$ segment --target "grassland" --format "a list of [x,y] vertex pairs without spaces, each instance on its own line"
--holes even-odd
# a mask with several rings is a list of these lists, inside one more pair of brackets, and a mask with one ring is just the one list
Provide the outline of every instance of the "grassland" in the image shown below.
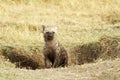
[[[2,48],[5,46],[9,46],[17,48],[21,48],[27,52],[27,51],[32,54],[31,50],[36,50],[37,47],[41,51],[44,43],[43,38],[41,31],[41,25],[53,25],[58,27],[58,38],[59,40],[65,47],[68,50],[78,45],[93,43],[99,41],[100,37],[105,35],[115,37],[119,37],[120,35],[120,1],[118,0],[0,0],[0,49],[2,55]],[[14,80],[12,79],[21,80],[57,80],[90,80],[119,80],[120,78],[120,67],[119,69],[120,60],[118,59],[98,62],[90,64],[85,64],[81,66],[80,65],[72,66],[65,68],[51,69],[31,70],[21,69],[15,68],[15,65],[7,60],[1,55],[0,58],[0,79],[3,80]]]
[[102,62],[100,61],[96,63],[89,64],[85,64],[81,66],[72,66],[65,68],[51,69],[31,70],[20,69],[10,68],[0,68],[1,72],[0,70],[0,79],[3,80],[14,80],[12,79],[21,80],[57,80],[55,79],[59,80],[63,79],[61,80],[119,80],[120,78],[120,67],[119,69],[120,64],[118,63],[120,63],[120,59],[115,59],[117,60],[107,61],[102,61]]

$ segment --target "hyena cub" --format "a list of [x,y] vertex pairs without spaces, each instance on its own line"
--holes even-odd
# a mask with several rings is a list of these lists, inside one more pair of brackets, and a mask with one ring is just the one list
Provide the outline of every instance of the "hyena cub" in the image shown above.
[[45,45],[44,48],[43,53],[44,51],[45,63],[45,67],[48,68],[53,67],[54,68],[62,66],[63,67],[68,65],[68,56],[67,52],[61,44],[57,41],[56,36],[57,27],[54,27],[42,26],[42,32],[44,36]]

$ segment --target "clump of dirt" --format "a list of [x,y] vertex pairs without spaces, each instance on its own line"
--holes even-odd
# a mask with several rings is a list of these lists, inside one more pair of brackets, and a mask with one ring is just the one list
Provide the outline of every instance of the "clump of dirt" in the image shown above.
[[111,59],[120,58],[120,38],[117,38],[108,36],[104,36],[99,40],[101,47],[102,45],[101,55],[98,57],[103,59],[103,60],[107,59]]
[[71,63],[77,64],[81,65],[80,64],[93,62],[98,59],[103,59],[103,60],[107,59],[111,59],[120,58],[120,38],[116,38],[108,36],[102,36],[104,37],[100,37],[102,38],[97,42],[86,44],[75,46],[74,48],[70,49],[69,54],[71,55],[70,57]]
[[44,68],[44,65],[43,56],[40,51],[34,52],[34,50],[32,54],[32,51],[28,51],[30,52],[23,50],[25,49],[10,47],[6,46],[6,48],[5,46],[2,52],[3,56],[5,56],[5,58],[9,59],[10,62],[15,63],[16,67],[30,69],[34,69],[32,70]]
[[74,58],[71,58],[72,62],[72,63],[77,64],[79,64],[80,66],[80,64],[92,62],[98,58],[101,52],[101,46],[99,42],[95,42],[97,43],[92,43],[88,44],[80,45],[77,46],[72,49],[71,49],[70,53],[73,57],[74,54]]

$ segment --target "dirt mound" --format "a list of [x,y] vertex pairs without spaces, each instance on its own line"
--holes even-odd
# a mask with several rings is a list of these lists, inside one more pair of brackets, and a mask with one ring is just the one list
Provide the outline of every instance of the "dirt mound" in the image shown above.
[[103,36],[99,41],[102,48],[101,52],[101,56],[100,54],[99,58],[106,59],[111,59],[120,58],[120,38],[118,38],[107,36]]
[[19,49],[17,48],[10,47],[6,46],[6,48],[5,46],[2,52],[3,56],[5,56],[5,58],[9,59],[10,62],[15,63],[16,67],[22,68],[33,69],[34,70],[35,69],[39,69],[44,68],[44,65],[43,56],[40,51],[29,51],[29,52],[24,50],[20,48]]
[[85,45],[79,45],[71,49],[70,52],[71,55],[75,57],[73,57],[71,58],[71,62],[75,64],[81,64],[85,63],[92,62],[98,58],[101,52],[101,46],[99,42],[95,42],[97,43],[83,44]]
[[71,49],[70,50],[69,52],[71,56],[70,55],[71,61],[71,63],[77,64],[81,64],[86,63],[93,62],[98,59],[103,59],[103,60],[107,59],[111,59],[120,58],[120,38],[116,38],[108,36],[102,36],[104,37],[100,37],[102,38],[97,42],[87,44],[79,45]]

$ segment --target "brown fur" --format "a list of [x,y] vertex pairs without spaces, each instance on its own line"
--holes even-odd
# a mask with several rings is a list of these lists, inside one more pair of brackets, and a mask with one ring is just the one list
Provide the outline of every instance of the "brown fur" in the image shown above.
[[45,44],[44,48],[43,52],[44,50],[45,63],[45,67],[48,68],[53,67],[54,68],[58,67],[63,66],[63,67],[68,65],[68,57],[67,52],[61,44],[57,41],[56,36],[56,28],[47,27],[43,26],[43,32]]

